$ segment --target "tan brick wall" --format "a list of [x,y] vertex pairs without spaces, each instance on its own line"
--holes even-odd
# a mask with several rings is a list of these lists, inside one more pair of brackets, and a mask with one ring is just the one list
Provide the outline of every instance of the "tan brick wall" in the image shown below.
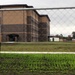
[[39,15],[34,11],[29,11],[28,14],[28,16],[33,16],[31,17],[37,21],[38,21],[38,19]]
[[27,11],[27,16],[30,16],[38,22],[39,15],[34,11],[30,10],[31,11]]
[[23,20],[24,16],[23,15],[23,11],[3,11],[3,24],[23,24]]
[[0,43],[2,39],[1,37],[2,37],[0,32]]
[[0,35],[0,43],[1,41],[1,33]]
[[0,37],[0,44],[1,42],[1,35]]
[[36,16],[36,14],[33,10],[32,15],[33,19],[37,20],[36,19],[35,14]]
[[33,17],[37,22],[38,20],[39,15],[34,11],[33,12]]
[[0,10],[0,12],[0,25],[1,23],[1,17],[2,15]]
[[1,10],[0,12],[0,18],[1,16]]
[[49,21],[47,17],[40,17],[40,21],[43,22],[47,22],[48,24]]
[[27,12],[27,16],[32,16],[32,10],[28,10]]
[[[0,27],[0,43],[1,41],[1,25]],[[1,23],[1,10],[0,12],[0,25]]]
[[38,18],[39,20],[39,17],[36,13],[36,21],[39,21]]
[[1,41],[1,32],[0,34],[0,43]]
[[27,24],[27,11],[24,11],[24,17],[23,15],[24,19],[24,24]]

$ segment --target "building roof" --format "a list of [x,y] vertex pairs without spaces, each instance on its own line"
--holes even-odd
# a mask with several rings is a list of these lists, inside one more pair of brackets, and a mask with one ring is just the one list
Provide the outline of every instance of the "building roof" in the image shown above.
[[18,6],[19,7],[20,6],[28,8],[33,8],[33,6],[29,6],[26,4],[12,4],[10,5],[0,5],[0,8],[9,7],[13,7]]

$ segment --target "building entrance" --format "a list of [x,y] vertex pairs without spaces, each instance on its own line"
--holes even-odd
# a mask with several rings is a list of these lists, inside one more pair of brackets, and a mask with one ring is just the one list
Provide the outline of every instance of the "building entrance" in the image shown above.
[[19,35],[17,34],[8,34],[7,37],[7,41],[13,41],[17,42],[18,41]]

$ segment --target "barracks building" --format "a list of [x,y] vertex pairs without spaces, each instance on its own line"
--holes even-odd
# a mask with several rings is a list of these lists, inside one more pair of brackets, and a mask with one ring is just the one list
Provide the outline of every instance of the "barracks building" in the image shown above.
[[18,42],[33,42],[44,41],[48,41],[48,37],[50,34],[50,19],[47,14],[43,15],[41,15],[35,10],[1,10],[4,9],[8,9],[15,8],[13,9],[17,8],[15,9],[20,8],[33,8],[33,6],[30,6],[23,4],[22,5],[20,4],[16,5],[0,5],[0,42],[7,42],[11,41]]

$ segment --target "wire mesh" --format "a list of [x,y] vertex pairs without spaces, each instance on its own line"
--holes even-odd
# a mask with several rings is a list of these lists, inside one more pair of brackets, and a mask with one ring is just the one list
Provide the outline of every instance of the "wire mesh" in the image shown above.
[[40,11],[41,15],[43,13],[44,14],[48,14],[49,18],[51,19],[50,26],[50,35],[58,35],[63,34],[63,36],[73,35],[72,34],[72,32],[75,31],[75,20],[74,22],[75,18],[75,13],[74,15],[75,9],[56,9],[54,10],[46,10]]
[[[75,36],[71,34],[73,33],[74,35],[75,23],[75,8],[68,7],[70,8],[48,8],[42,9],[44,8],[34,9],[22,9],[18,8],[12,9],[1,9],[0,12],[0,38],[1,42],[9,42],[13,41],[18,42],[27,42],[46,41],[50,41],[48,40],[50,37],[54,37],[58,36],[60,40],[61,39],[64,39],[65,36],[66,40],[71,41]],[[58,55],[60,54],[56,55],[52,54],[45,57],[46,56],[42,54],[40,57],[37,53],[37,55],[23,55],[23,56],[19,54],[15,55],[11,54],[1,54],[0,57],[1,62],[0,63],[0,74],[8,75],[12,74],[13,75],[26,75],[24,74],[31,75],[42,75],[40,74],[47,75],[52,75],[57,74],[55,75],[62,74],[62,75],[69,74],[75,74],[74,70],[75,68],[75,64],[74,55]],[[57,52],[55,51],[64,52],[62,51],[69,52],[75,52],[75,44],[71,43],[65,43],[67,44],[61,43],[51,43],[51,44],[47,42],[48,43],[24,43],[26,44],[20,43],[2,43],[1,50],[2,51],[45,51],[43,52],[48,51],[48,52],[52,51]],[[40,20],[40,15],[46,15],[47,17],[43,19]],[[50,19],[50,24],[48,21],[47,23],[47,18]],[[37,13],[38,15],[34,14]],[[39,22],[42,21],[41,23]],[[39,37],[40,35],[40,39]],[[42,55],[42,59],[41,57]]]
[[[9,34],[18,34],[20,33],[19,37],[20,36],[22,36],[18,38],[20,39],[10,36],[13,38],[10,38],[10,40],[15,39],[16,41],[23,42],[27,41],[26,39],[28,39],[28,41],[33,41],[31,42],[35,41],[39,41],[38,38],[40,39],[39,37],[39,33],[41,31],[41,38],[42,39],[45,38],[43,41],[47,41],[48,39],[48,36],[59,36],[63,35],[62,36],[67,38],[70,37],[71,37],[72,40],[73,36],[72,34],[75,30],[75,13],[74,15],[75,11],[75,8],[70,7],[66,8],[67,7],[63,8],[38,8],[40,9],[36,8],[22,9],[21,8],[9,9],[1,9],[0,12],[0,29],[2,36],[2,41],[6,41],[5,42],[8,40],[5,40],[9,38],[5,36],[7,36]],[[50,19],[49,30],[49,31],[44,30],[44,31],[42,30],[40,30],[39,32],[39,28],[37,28],[42,26],[43,29],[44,25],[41,24],[39,25],[39,21],[40,19],[38,15],[35,14],[44,15],[48,15],[49,19]],[[27,16],[26,14],[30,15],[28,16],[30,17],[25,17]],[[27,33],[31,33],[32,31],[32,34],[30,35]],[[42,36],[43,34],[47,34],[44,36]],[[3,35],[4,33],[7,34],[7,35]],[[28,20],[30,23],[28,24]],[[29,26],[26,25],[27,23]],[[31,27],[30,25],[31,23]],[[45,37],[46,35],[47,37]],[[39,40],[41,41],[43,40],[41,40]],[[29,11],[31,12],[28,12]],[[30,29],[31,28],[33,29]]]

